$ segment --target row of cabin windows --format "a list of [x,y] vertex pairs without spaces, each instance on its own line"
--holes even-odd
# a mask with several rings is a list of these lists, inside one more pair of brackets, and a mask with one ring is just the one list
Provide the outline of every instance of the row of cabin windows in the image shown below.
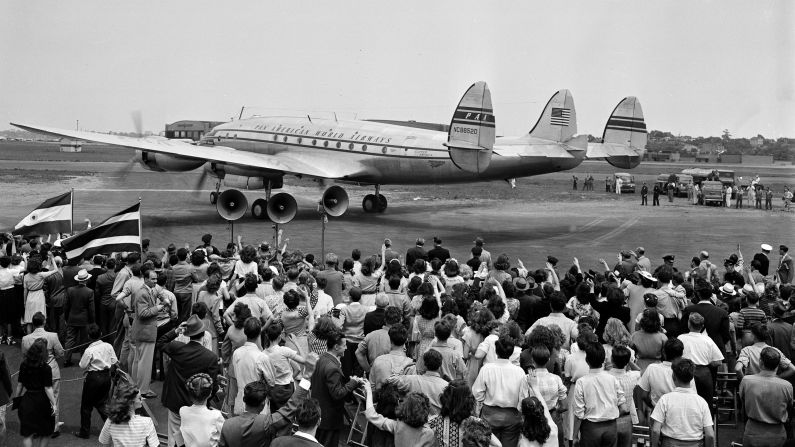
[[[368,146],[364,143],[361,147],[361,151],[365,152],[368,150]],[[353,143],[348,143],[348,150],[354,150],[355,144]],[[278,142],[280,136],[274,133],[272,140]],[[383,154],[387,153],[388,149],[385,145],[380,149]],[[298,136],[296,140],[298,144],[303,144],[303,138]],[[315,147],[318,143],[317,139],[313,139],[310,143]],[[338,141],[335,145],[337,149],[342,148],[342,143]],[[324,147],[329,147],[329,141],[324,139],[323,144]],[[287,136],[282,136],[282,141],[286,143],[290,137]],[[232,138],[236,139],[238,135],[233,133]],[[404,148],[403,147],[404,151],[408,151],[408,148]],[[230,137],[229,132],[225,136]]]

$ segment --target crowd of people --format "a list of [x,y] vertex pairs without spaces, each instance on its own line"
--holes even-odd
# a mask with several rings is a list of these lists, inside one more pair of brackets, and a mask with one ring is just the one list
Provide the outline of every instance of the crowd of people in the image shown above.
[[[568,267],[551,254],[536,270],[504,254],[492,255],[480,237],[459,262],[436,236],[429,250],[421,237],[412,248],[400,253],[387,238],[378,253],[368,256],[355,248],[345,260],[330,252],[321,258],[282,246],[230,244],[220,251],[206,234],[199,245],[153,249],[143,240],[142,252],[66,260],[56,243],[8,238],[0,250],[0,332],[3,343],[20,345],[24,357],[17,386],[13,391],[4,358],[0,356],[0,409],[13,400],[25,445],[44,445],[59,432],[59,360],[69,369],[76,353],[86,374],[82,395],[79,437],[90,438],[92,413],[95,408],[105,422],[98,435],[102,445],[159,445],[153,421],[141,413],[142,399],[159,399],[168,411],[167,432],[169,446],[336,446],[347,437],[358,404],[369,425],[362,443],[369,446],[631,446],[633,425],[649,426],[652,446],[713,445],[716,392],[718,371],[735,372],[746,419],[743,446],[779,446],[793,438],[789,415],[793,402],[795,297],[792,292],[793,264],[786,245],[780,245],[776,260],[768,243],[748,262],[737,245],[719,268],[703,250],[684,265],[666,253],[654,265],[642,247],[621,251],[613,262],[586,269],[574,257]],[[152,380],[164,381],[160,397],[151,388]]]

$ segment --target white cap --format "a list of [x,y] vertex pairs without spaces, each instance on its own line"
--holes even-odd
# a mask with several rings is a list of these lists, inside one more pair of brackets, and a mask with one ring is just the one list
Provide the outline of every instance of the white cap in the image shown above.
[[768,244],[761,244],[761,249],[765,251],[772,251],[772,246],[771,246]]

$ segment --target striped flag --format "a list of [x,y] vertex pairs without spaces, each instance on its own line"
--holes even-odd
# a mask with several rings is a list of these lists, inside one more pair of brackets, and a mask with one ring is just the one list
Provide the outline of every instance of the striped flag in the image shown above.
[[569,126],[571,111],[567,108],[554,108],[554,106],[551,110],[551,119],[550,124],[560,126]]
[[61,241],[61,245],[69,260],[91,257],[97,254],[109,254],[115,252],[141,251],[140,220],[140,203],[139,203],[112,216],[103,222],[83,232]]
[[13,234],[22,236],[67,233],[72,231],[72,193],[71,191],[56,197],[52,198],[45,201],[32,211],[14,227]]

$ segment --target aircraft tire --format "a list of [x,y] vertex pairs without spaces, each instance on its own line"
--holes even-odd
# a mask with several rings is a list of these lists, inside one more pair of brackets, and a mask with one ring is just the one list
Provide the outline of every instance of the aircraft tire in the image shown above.
[[379,193],[378,198],[378,204],[377,211],[378,213],[382,213],[387,209],[388,203],[388,202],[385,196]]
[[219,194],[214,191],[210,193],[210,202],[212,205],[216,205]]
[[251,213],[253,217],[259,220],[267,219],[267,200],[259,198],[261,199],[256,199],[253,203],[251,207]]
[[376,200],[376,196],[372,194],[368,194],[363,198],[362,205],[363,210],[367,213],[371,213],[376,212],[377,207]]

